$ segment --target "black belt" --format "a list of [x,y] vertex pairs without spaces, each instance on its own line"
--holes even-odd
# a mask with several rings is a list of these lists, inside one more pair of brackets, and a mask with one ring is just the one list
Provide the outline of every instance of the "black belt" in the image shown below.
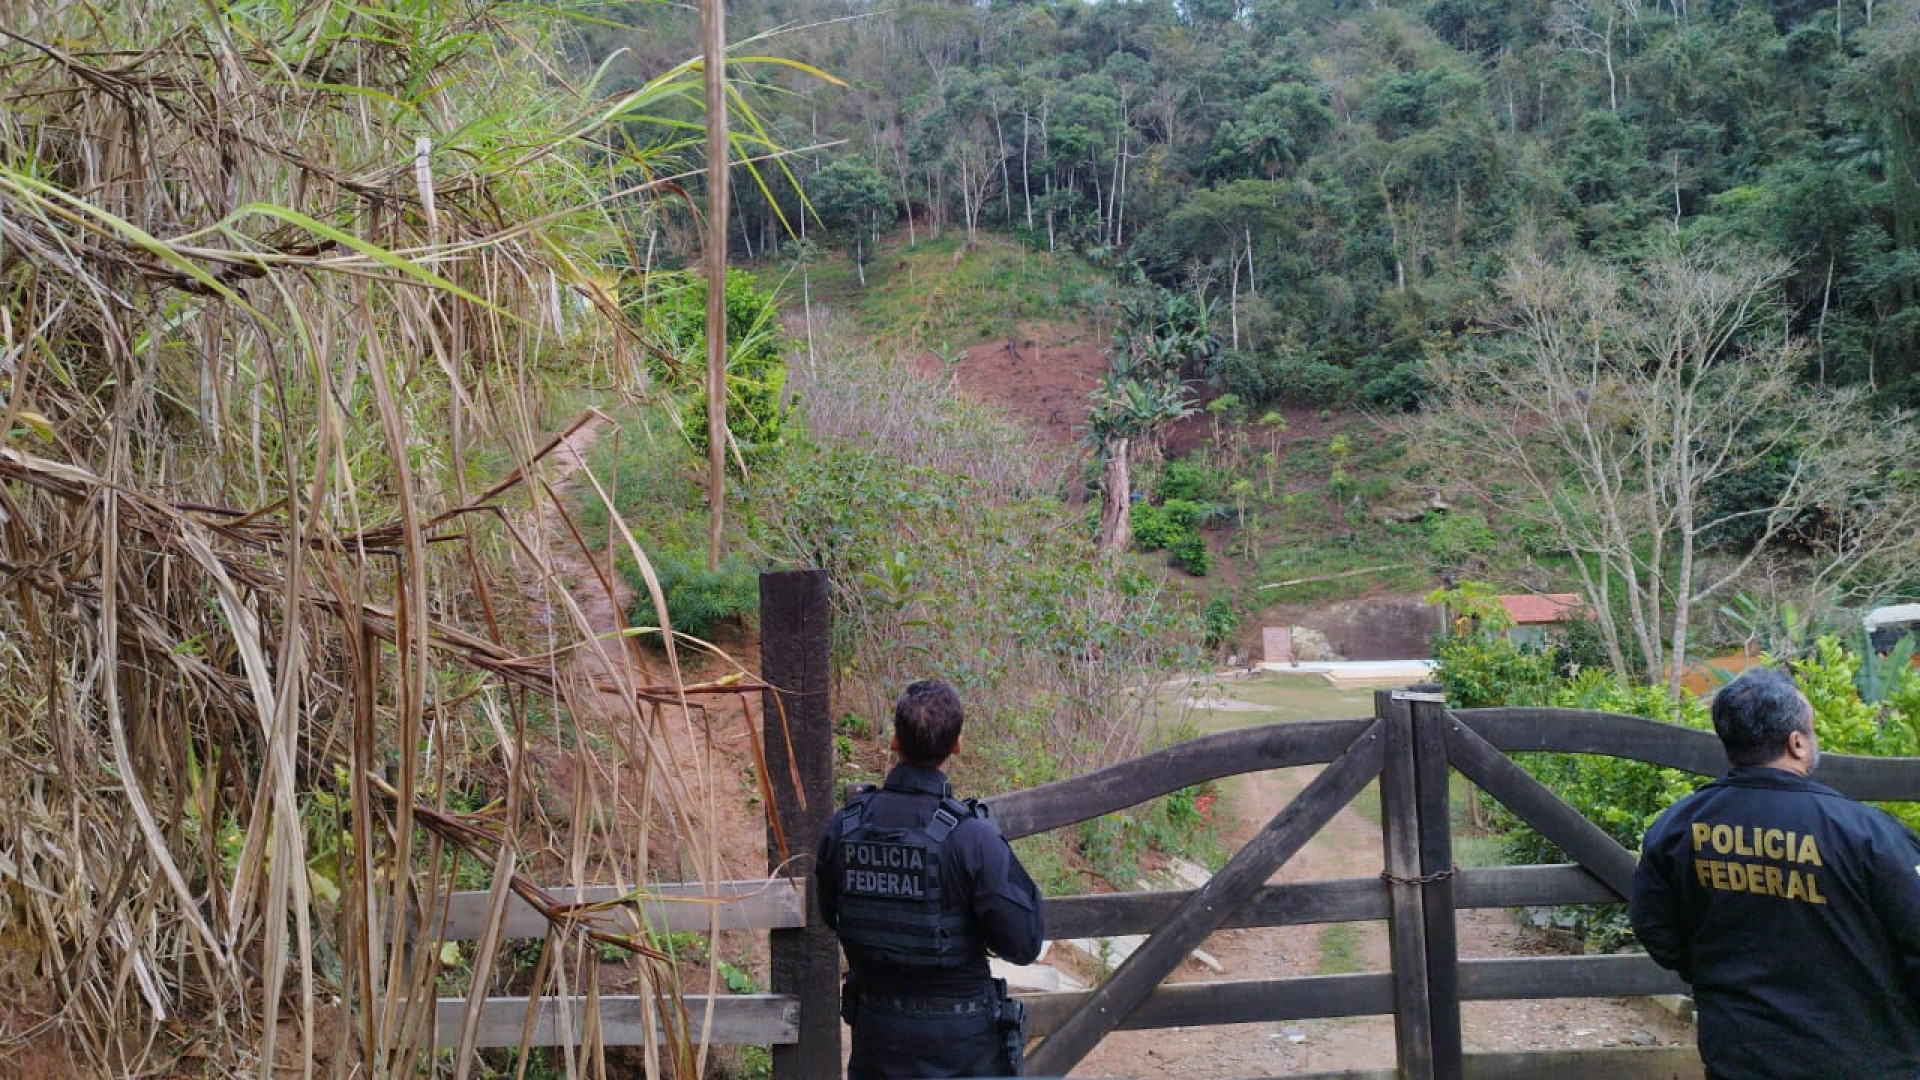
[[921,1015],[968,1015],[992,1011],[999,1004],[997,996],[985,995],[962,999],[896,996],[872,994],[863,991],[859,998],[860,1007],[882,1012]]

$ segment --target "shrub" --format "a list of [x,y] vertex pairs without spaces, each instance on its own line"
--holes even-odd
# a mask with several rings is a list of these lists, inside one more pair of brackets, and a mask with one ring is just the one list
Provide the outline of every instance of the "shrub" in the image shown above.
[[1351,369],[1321,360],[1303,359],[1285,365],[1281,371],[1278,399],[1288,404],[1309,407],[1344,408],[1352,403],[1358,386],[1357,378]]
[[1202,618],[1204,635],[1202,644],[1209,649],[1217,649],[1237,638],[1241,623],[1241,615],[1226,596],[1216,596],[1209,601],[1203,612]]
[[1161,472],[1156,491],[1164,501],[1182,500],[1196,503],[1210,501],[1216,487],[1215,479],[1208,471],[1198,464],[1186,461],[1169,461]]
[[1280,374],[1278,361],[1274,358],[1234,349],[1223,349],[1217,357],[1216,368],[1221,383],[1226,392],[1244,401],[1263,404],[1279,400],[1283,381]]
[[[727,274],[726,295],[728,425],[733,438],[748,459],[783,446],[792,429],[792,401],[785,400],[787,371],[785,356],[794,344],[779,327],[777,295],[760,287],[751,273],[733,268]],[[707,452],[706,396],[704,387],[707,285],[698,275],[688,275],[676,285],[670,279],[667,288],[631,305],[660,338],[670,359],[654,356],[652,372],[661,385],[681,396],[677,416],[684,437],[698,454]]]
[[1482,561],[1498,549],[1498,541],[1484,516],[1473,510],[1428,515],[1428,547],[1436,560],[1444,566],[1458,567]]
[[1294,349],[1278,354],[1256,354],[1228,349],[1220,354],[1217,366],[1223,389],[1253,406],[1276,402],[1309,407],[1344,407],[1352,403],[1360,385],[1359,377],[1348,367],[1311,357]]
[[1170,547],[1181,535],[1181,528],[1171,520],[1161,507],[1143,502],[1133,505],[1131,512],[1131,525],[1135,544],[1142,550],[1151,551]]
[[1369,406],[1405,412],[1416,409],[1428,388],[1416,365],[1412,363],[1403,362],[1392,367],[1382,374],[1367,380],[1359,391],[1360,400]]
[[[1916,737],[1917,716],[1900,708],[1908,700],[1920,700],[1920,693],[1910,689],[1920,678],[1904,677],[1892,696],[1878,705],[1862,702],[1855,686],[1861,659],[1845,649],[1835,635],[1821,635],[1809,655],[1790,664],[1793,675],[1814,709],[1816,733],[1823,752],[1872,756],[1901,757],[1920,755],[1920,738]],[[1920,828],[1920,803],[1879,804],[1910,827]]]
[[[724,558],[718,571],[708,571],[703,554],[679,550],[666,550],[651,560],[675,633],[710,640],[718,628],[729,622],[745,626],[758,611],[758,575],[744,557],[735,554]],[[638,568],[627,562],[622,572],[638,593],[628,619],[635,626],[657,626],[657,615]]]
[[1206,576],[1211,566],[1210,554],[1198,530],[1200,523],[1218,511],[1214,506],[1185,499],[1170,498],[1160,505],[1139,502],[1132,509],[1132,526],[1134,542],[1143,551],[1166,549],[1172,564],[1196,576]]
[[1448,701],[1458,709],[1507,705],[1545,705],[1552,699],[1556,683],[1554,656],[1549,652],[1528,646],[1515,646],[1503,638],[1469,634],[1451,637],[1440,642],[1435,651],[1435,677],[1443,685]]
[[1178,498],[1168,498],[1161,505],[1162,514],[1172,527],[1183,533],[1193,533],[1205,518],[1209,516],[1211,507],[1191,500]]
[[1211,567],[1211,556],[1203,538],[1197,532],[1189,531],[1180,534],[1176,540],[1168,547],[1170,562],[1194,576],[1206,576]]

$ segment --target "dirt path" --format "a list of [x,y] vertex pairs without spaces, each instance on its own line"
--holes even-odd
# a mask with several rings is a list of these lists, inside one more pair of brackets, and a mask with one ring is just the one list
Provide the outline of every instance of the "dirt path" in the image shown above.
[[[1382,1016],[1114,1033],[1070,1074],[1088,1077],[1173,1077],[1194,1080],[1393,1067],[1395,1056],[1392,1019]],[[1592,1048],[1620,1045],[1659,1045],[1692,1043],[1693,1030],[1648,1000],[1565,1000],[1465,1003],[1462,1015],[1464,1045],[1470,1051]],[[1225,969],[1218,975],[1190,960],[1172,981],[1240,980],[1389,969],[1386,923],[1357,923],[1219,931],[1202,945]],[[1383,866],[1378,824],[1350,805],[1269,880],[1272,884],[1371,876]],[[1314,769],[1293,769],[1243,775],[1229,783],[1225,803],[1233,818],[1230,840],[1243,844],[1318,772]],[[1542,950],[1506,911],[1470,911],[1458,919],[1462,957],[1532,956]]]
[[[548,606],[548,619],[583,626],[604,644],[575,651],[564,676],[565,696],[580,736],[560,744],[550,741],[529,748],[538,803],[550,818],[571,818],[581,810],[612,820],[602,831],[608,850],[596,854],[634,866],[639,852],[622,849],[627,837],[649,836],[644,862],[658,880],[750,879],[765,876],[765,825],[750,741],[760,722],[757,695],[722,694],[691,699],[686,706],[648,701],[637,708],[625,698],[633,687],[672,685],[671,669],[662,650],[620,640],[635,594],[603,555],[600,566],[568,539],[554,543],[547,556],[564,601]],[[585,483],[578,478],[590,448],[612,421],[597,416],[573,430],[549,458],[548,480],[563,496]],[[759,665],[757,640],[728,645],[729,661],[684,648],[679,654],[683,682],[691,684]],[[640,805],[643,772],[652,764],[667,776],[671,789],[653,795],[649,805]],[[556,508],[547,507],[543,534],[563,538],[572,535]],[[653,815],[658,827],[645,833],[635,824],[641,814]],[[730,959],[756,951],[729,941],[725,955]],[[678,813],[661,813],[662,800],[674,803]]]

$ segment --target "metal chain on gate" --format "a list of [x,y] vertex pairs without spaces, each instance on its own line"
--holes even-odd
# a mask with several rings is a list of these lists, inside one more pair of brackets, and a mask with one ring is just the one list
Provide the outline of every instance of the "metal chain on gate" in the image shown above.
[[1402,877],[1383,870],[1378,876],[1388,883],[1408,885],[1420,885],[1438,881],[1453,877],[1458,872],[1458,866],[1453,866],[1446,869],[1419,876]]

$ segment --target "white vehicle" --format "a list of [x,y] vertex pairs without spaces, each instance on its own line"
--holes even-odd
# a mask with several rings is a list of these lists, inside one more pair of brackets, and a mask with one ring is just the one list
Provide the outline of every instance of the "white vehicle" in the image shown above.
[[1920,603],[1902,603],[1871,609],[1862,620],[1874,650],[1881,653],[1888,651],[1905,635],[1911,633],[1920,639]]

